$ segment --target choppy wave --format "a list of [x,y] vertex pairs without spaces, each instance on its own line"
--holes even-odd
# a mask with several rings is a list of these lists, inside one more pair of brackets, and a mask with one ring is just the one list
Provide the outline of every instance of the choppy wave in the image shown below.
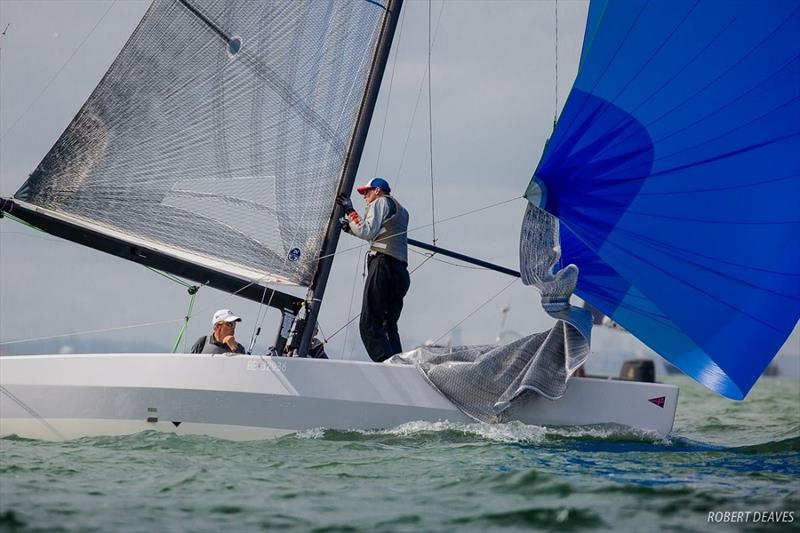
[[685,387],[674,432],[665,439],[619,427],[548,427],[511,423],[498,425],[414,422],[382,430],[339,430],[320,427],[265,441],[235,442],[204,436],[181,436],[153,431],[126,436],[85,438],[59,443],[7,437],[0,440],[0,531],[170,530],[397,531],[510,530],[708,530],[708,512],[745,510],[772,511],[799,510],[800,434],[796,404],[796,387],[773,382],[754,390],[754,401],[731,403]]
[[367,440],[388,437],[396,437],[412,439],[424,439],[449,440],[454,442],[482,440],[493,443],[516,444],[540,444],[562,440],[604,440],[654,442],[668,442],[651,433],[619,426],[551,427],[528,425],[518,422],[512,422],[500,424],[414,421],[391,428],[368,430],[339,430],[324,428],[316,428],[295,433],[292,437],[303,439],[321,439],[340,440],[350,438],[355,440],[362,439]]

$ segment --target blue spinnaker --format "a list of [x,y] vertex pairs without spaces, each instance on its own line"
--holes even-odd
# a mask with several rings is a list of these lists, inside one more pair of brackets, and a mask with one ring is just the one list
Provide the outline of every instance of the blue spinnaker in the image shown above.
[[562,263],[574,263],[581,269],[576,293],[612,318],[676,366],[707,387],[731,399],[743,399],[800,319],[800,15],[800,3],[794,0],[764,2],[727,0],[599,1],[591,3],[578,76],[537,169],[529,192],[539,189],[541,206],[561,220]]

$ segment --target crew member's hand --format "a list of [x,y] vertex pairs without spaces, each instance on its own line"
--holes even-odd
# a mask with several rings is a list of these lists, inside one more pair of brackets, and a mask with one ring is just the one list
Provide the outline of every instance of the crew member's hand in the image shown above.
[[238,343],[235,338],[234,335],[228,335],[223,338],[223,343],[227,345],[232,351],[236,350],[238,346]]
[[345,213],[348,214],[354,210],[352,202],[348,196],[341,194],[337,197],[336,201],[339,205],[343,207]]
[[347,233],[351,233],[351,228],[348,219],[345,217],[341,217],[339,220],[340,225],[342,230],[343,231]]

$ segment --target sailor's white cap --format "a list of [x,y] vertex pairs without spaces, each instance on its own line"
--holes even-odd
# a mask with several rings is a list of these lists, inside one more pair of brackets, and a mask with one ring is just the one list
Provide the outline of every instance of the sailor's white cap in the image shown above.
[[239,317],[234,315],[231,310],[227,309],[220,309],[214,313],[212,320],[212,326],[213,326],[220,322],[240,322],[243,320]]

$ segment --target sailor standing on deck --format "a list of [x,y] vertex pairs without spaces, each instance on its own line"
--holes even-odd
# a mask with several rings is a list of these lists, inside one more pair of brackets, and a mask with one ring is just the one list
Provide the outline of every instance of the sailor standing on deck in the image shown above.
[[368,272],[365,284],[359,328],[362,340],[371,360],[381,362],[402,351],[397,325],[403,306],[403,299],[411,285],[407,265],[407,234],[409,214],[392,195],[388,182],[381,178],[373,178],[370,182],[356,189],[366,202],[366,212],[363,220],[359,216],[348,197],[340,196],[336,201],[345,209],[345,216],[342,220],[343,230],[370,243],[368,255]]

